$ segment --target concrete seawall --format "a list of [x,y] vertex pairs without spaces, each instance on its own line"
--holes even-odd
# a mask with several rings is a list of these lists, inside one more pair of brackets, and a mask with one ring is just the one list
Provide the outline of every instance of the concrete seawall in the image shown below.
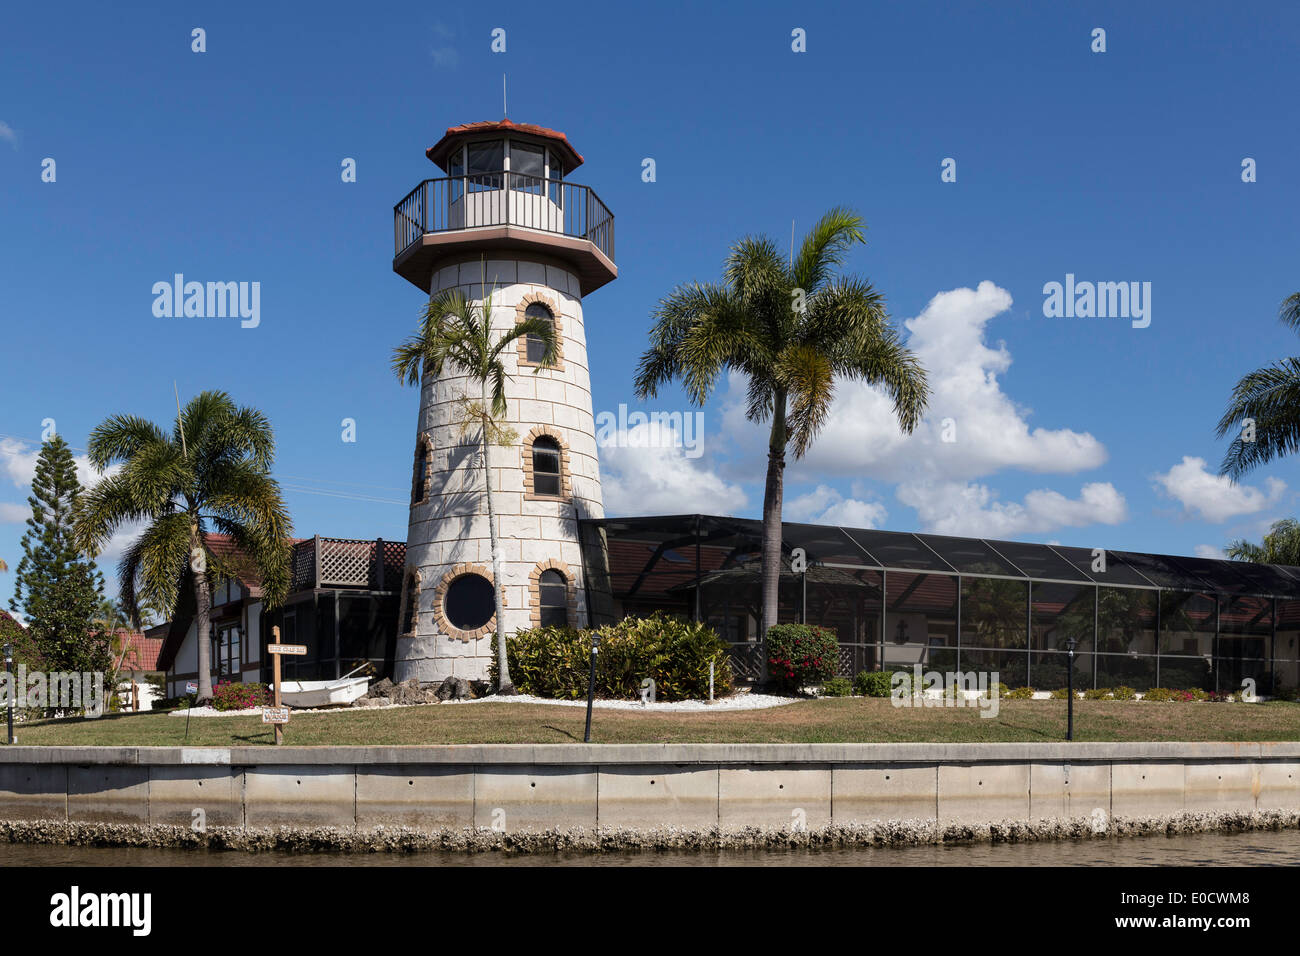
[[1292,825],[1300,816],[1300,743],[897,744],[487,745],[418,747],[140,748],[10,747],[0,752],[0,820],[8,823],[9,839],[23,839],[24,823],[64,824],[66,833],[96,827],[192,832],[196,824],[228,834],[283,830],[361,834],[393,829],[422,834],[480,831],[509,835],[569,830],[578,832],[795,833],[886,826],[906,821],[931,833],[999,825],[1077,837],[1084,819],[1108,833],[1125,820],[1263,820],[1268,825]]

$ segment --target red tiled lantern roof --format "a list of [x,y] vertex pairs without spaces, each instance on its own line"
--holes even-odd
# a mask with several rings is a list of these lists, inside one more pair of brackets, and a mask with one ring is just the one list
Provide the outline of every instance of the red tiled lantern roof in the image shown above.
[[496,132],[521,134],[546,140],[552,144],[565,159],[566,173],[585,162],[583,157],[572,147],[564,133],[534,124],[512,122],[507,117],[499,121],[481,121],[449,127],[443,137],[433,146],[426,149],[426,156],[441,168],[447,171],[447,161],[452,149],[468,136],[477,136]]

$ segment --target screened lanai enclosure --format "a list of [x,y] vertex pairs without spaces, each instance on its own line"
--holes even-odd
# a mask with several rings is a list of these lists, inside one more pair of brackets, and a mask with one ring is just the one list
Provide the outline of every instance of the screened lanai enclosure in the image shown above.
[[[840,673],[849,677],[862,670],[910,669],[916,663],[928,670],[998,671],[1002,684],[1049,690],[1067,686],[1068,639],[1075,638],[1075,688],[1128,686],[1140,691],[1159,686],[1233,693],[1251,678],[1262,695],[1300,684],[1300,568],[1073,547],[786,523],[784,527],[779,621],[825,625],[839,636]],[[759,648],[761,522],[703,515],[585,520],[589,580],[598,581],[606,569],[591,566],[592,543],[602,535],[607,543],[610,608],[592,609],[596,620],[661,611],[708,623],[729,643],[737,679],[752,681],[762,672]]]

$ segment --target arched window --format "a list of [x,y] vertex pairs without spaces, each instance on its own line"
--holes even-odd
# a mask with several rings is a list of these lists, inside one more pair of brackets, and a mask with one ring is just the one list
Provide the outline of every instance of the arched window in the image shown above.
[[427,498],[429,473],[431,469],[432,459],[432,447],[427,438],[422,438],[417,444],[413,470],[412,503],[417,504],[422,502]]
[[[525,359],[530,363],[539,364],[543,361],[545,354],[545,346],[543,340],[539,337],[531,334],[526,337]],[[555,335],[555,325],[554,316],[549,308],[540,302],[533,302],[526,307],[525,314],[525,319],[541,319],[545,321],[551,326],[552,334]]]
[[[552,371],[564,371],[563,340],[563,320],[553,300],[542,293],[531,293],[524,296],[516,305],[516,323],[532,319],[540,319],[550,325],[555,345],[553,365],[547,367]],[[540,367],[545,351],[542,340],[533,334],[517,338],[518,360],[521,366]]]
[[533,494],[542,496],[559,497],[562,493],[562,471],[560,446],[556,440],[548,436],[539,436],[532,442],[532,456]]
[[420,581],[418,574],[412,572],[407,575],[406,582],[405,599],[403,605],[399,633],[404,635],[416,633],[418,622]]
[[538,576],[538,604],[540,611],[539,621],[541,626],[568,626],[568,585],[563,575],[555,569],[547,569]]

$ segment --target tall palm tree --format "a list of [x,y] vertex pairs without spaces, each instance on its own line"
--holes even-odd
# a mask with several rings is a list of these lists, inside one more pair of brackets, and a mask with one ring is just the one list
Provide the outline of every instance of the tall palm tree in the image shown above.
[[837,379],[858,380],[883,387],[892,398],[901,428],[910,433],[921,419],[930,395],[924,370],[890,323],[882,295],[864,280],[834,275],[854,245],[865,241],[862,217],[839,207],[822,216],[787,262],[769,237],[747,237],[732,246],[721,284],[681,284],[657,305],[650,346],[642,356],[635,387],[640,399],[654,398],[660,386],[679,378],[694,404],[703,405],[722,371],[740,371],[748,377],[747,418],[756,423],[770,422],[763,514],[761,638],[777,622],[779,577],[781,568],[783,480],[788,446],[797,460],[807,452],[830,413]]
[[[256,408],[238,407],[224,391],[205,391],[194,397],[180,413],[170,433],[146,419],[122,414],[105,419],[90,435],[89,460],[102,471],[119,462],[124,467],[83,494],[74,525],[79,540],[90,553],[97,553],[118,527],[141,520],[147,524],[137,540],[128,547],[119,565],[122,609],[137,627],[143,603],[173,613],[188,574],[196,602],[199,704],[212,699],[209,630],[212,582],[237,574],[236,562],[247,559],[260,576],[266,608],[279,605],[288,592],[291,524],[279,487],[269,473],[274,456],[274,437],[269,421]],[[240,559],[214,553],[208,546],[209,529],[230,536]]]
[[400,383],[418,386],[424,376],[440,377],[449,363],[479,385],[480,399],[466,393],[461,400],[463,434],[477,431],[488,515],[497,628],[498,694],[510,695],[516,692],[510,677],[507,660],[503,593],[504,585],[493,496],[492,474],[489,465],[489,450],[493,444],[512,445],[519,437],[504,421],[507,410],[505,386],[508,375],[502,358],[521,336],[535,336],[544,346],[540,367],[552,367],[557,359],[557,347],[551,324],[542,318],[524,319],[494,338],[491,319],[493,291],[489,291],[480,306],[454,288],[430,299],[418,330],[394,350],[391,366]]
[[[1241,378],[1235,387],[1228,407],[1216,428],[1216,437],[1223,438],[1230,434],[1236,435],[1224,457],[1219,473],[1237,480],[1258,466],[1294,452],[1300,447],[1300,357],[1288,357],[1249,373]],[[1279,321],[1300,334],[1300,292],[1286,298],[1279,308]],[[1247,419],[1253,420],[1253,435],[1248,427]]]
[[1273,523],[1268,533],[1264,535],[1261,545],[1241,539],[1231,541],[1225,550],[1230,559],[1251,562],[1300,566],[1300,523],[1293,519],[1287,518]]

